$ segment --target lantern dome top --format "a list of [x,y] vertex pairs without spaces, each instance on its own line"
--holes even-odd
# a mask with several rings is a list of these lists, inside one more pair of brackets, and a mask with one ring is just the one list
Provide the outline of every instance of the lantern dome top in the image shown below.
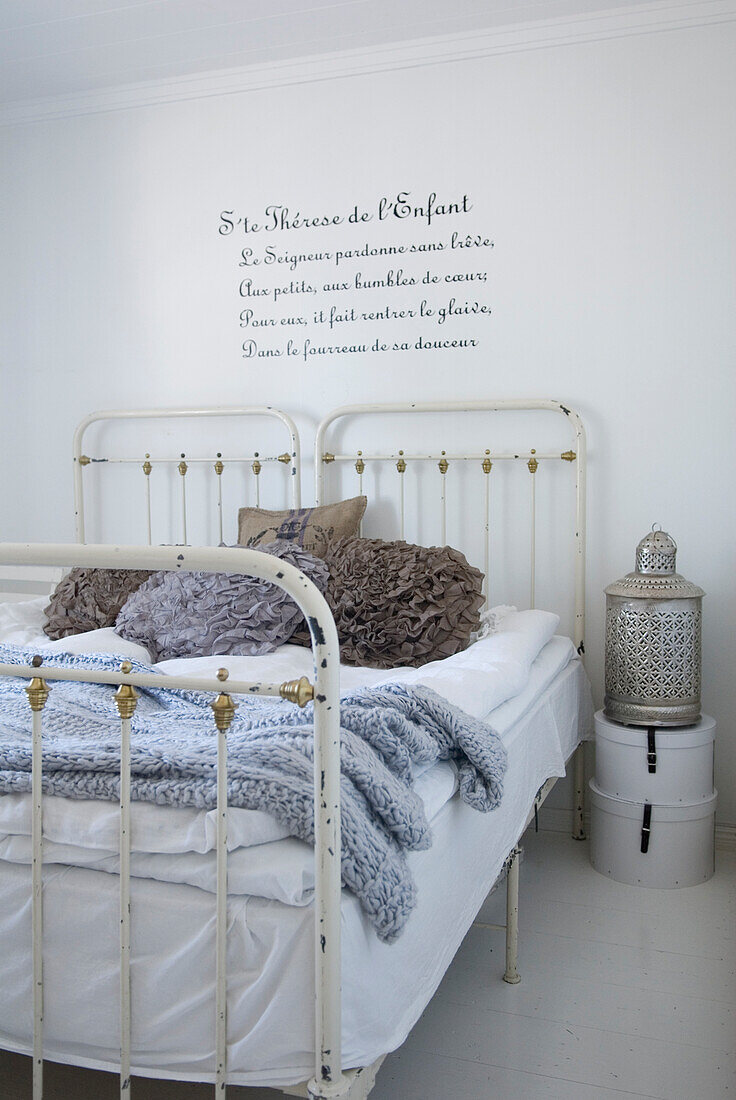
[[636,570],[641,573],[648,574],[671,574],[675,573],[677,546],[675,540],[656,523],[651,530],[639,542],[636,552]]
[[606,594],[633,598],[652,599],[683,599],[702,597],[705,593],[701,588],[686,579],[675,571],[677,545],[672,537],[656,524],[640,541],[636,550],[636,569],[605,589]]

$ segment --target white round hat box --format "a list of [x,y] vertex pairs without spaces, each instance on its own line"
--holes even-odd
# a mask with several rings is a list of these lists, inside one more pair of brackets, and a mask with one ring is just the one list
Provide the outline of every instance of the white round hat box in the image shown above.
[[705,715],[694,725],[673,729],[647,728],[623,725],[607,719],[601,710],[595,714],[596,748],[595,783],[600,792],[632,802],[648,802],[666,805],[687,804],[704,801],[713,794],[713,751],[716,725],[715,720]]
[[714,873],[714,836],[717,793],[712,791],[710,797],[690,804],[664,805],[627,801],[604,794],[592,779],[589,784],[591,799],[591,864],[599,872],[619,882],[640,886],[667,889],[696,885],[709,879]]

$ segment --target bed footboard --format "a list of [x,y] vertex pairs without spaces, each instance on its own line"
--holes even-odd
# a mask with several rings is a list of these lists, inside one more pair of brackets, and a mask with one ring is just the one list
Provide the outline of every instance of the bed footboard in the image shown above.
[[305,678],[278,684],[231,681],[225,668],[213,679],[133,673],[131,662],[122,662],[119,672],[46,668],[40,655],[27,665],[0,664],[0,674],[29,679],[27,690],[32,724],[31,798],[33,807],[32,830],[33,1019],[33,1100],[41,1100],[43,1087],[43,1046],[42,733],[43,711],[55,681],[72,680],[119,685],[116,696],[121,732],[120,835],[120,1097],[130,1097],[130,724],[137,705],[136,687],[190,688],[213,693],[213,715],[218,734],[217,760],[216,1005],[215,1095],[225,1097],[227,1084],[227,988],[226,955],[227,896],[227,735],[235,713],[234,695],[279,696],[301,706],[314,701],[315,953],[315,1074],[306,1087],[313,1098],[347,1096],[353,1083],[342,1074],[340,903],[341,898],[339,645],[333,617],[323,596],[309,578],[287,562],[252,549],[22,544],[0,544],[0,563],[146,569],[195,570],[244,573],[269,581],[286,591],[302,610],[309,625],[314,663],[314,683]]

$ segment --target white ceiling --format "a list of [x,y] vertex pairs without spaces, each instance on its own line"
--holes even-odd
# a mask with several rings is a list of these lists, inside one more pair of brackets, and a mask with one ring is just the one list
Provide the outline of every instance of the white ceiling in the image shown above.
[[641,0],[411,0],[117,0],[0,0],[0,105],[57,96],[72,96],[112,87],[225,70],[451,34],[468,34],[477,31],[643,5]]

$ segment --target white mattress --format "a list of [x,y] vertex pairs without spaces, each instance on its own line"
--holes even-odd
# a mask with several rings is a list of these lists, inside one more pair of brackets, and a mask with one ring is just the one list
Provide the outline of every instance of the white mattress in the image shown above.
[[[435,840],[429,851],[409,853],[409,863],[418,887],[419,903],[397,943],[381,944],[352,895],[343,891],[343,1065],[364,1065],[401,1044],[431,997],[524,824],[534,794],[549,775],[564,775],[566,758],[593,727],[589,684],[568,639],[554,638],[538,653],[527,688],[494,708],[488,719],[502,736],[510,757],[503,801],[495,812],[483,816],[453,797],[454,772],[443,764],[420,778]],[[233,1084],[287,1085],[312,1075],[313,967],[310,852],[298,840],[265,840],[256,846],[249,835],[249,847],[230,855],[228,1027],[230,1079]],[[193,1080],[212,1079],[214,1036],[214,906],[211,855],[180,848],[173,852],[138,851],[132,886],[133,928],[133,1071],[137,1074]],[[86,842],[74,845],[74,859],[109,860],[107,868],[53,864],[45,868],[45,1036],[47,1057],[115,1071],[118,1055],[118,886],[111,853],[92,850]],[[0,860],[0,986],[0,1046],[28,1052],[31,1032],[30,917],[30,868],[8,860]],[[7,841],[23,846],[22,832]],[[75,838],[60,834],[59,845]]]

